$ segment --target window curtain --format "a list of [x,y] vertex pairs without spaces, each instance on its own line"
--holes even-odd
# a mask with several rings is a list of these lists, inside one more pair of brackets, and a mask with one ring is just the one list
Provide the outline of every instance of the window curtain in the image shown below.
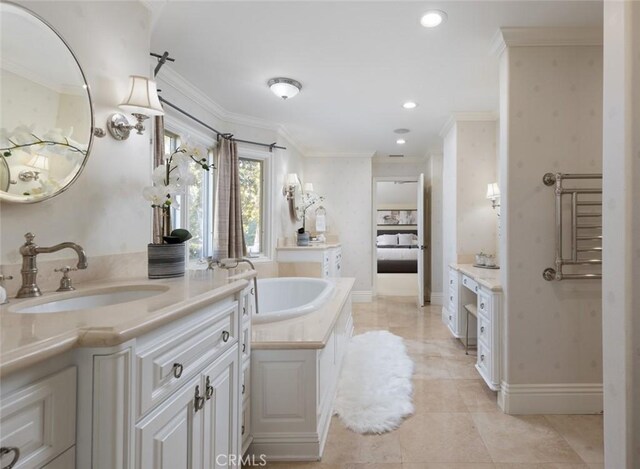
[[242,223],[240,191],[239,162],[236,142],[227,138],[221,138],[217,146],[217,185],[215,203],[215,212],[213,232],[213,258],[217,260],[242,257],[246,255],[246,248]]
[[[154,116],[154,123],[153,148],[153,166],[154,170],[158,166],[164,163],[164,116]],[[162,209],[154,207],[153,210],[152,242],[155,244],[163,244],[162,231]]]

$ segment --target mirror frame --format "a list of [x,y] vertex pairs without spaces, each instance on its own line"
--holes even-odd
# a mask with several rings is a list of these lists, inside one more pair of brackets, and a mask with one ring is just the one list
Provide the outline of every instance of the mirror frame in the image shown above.
[[1,3],[21,9],[35,18],[54,33],[68,50],[77,66],[85,86],[86,91],[89,104],[90,121],[90,132],[89,141],[87,145],[87,153],[73,178],[63,187],[53,193],[45,195],[32,199],[21,199],[17,198],[27,196],[14,196],[5,191],[0,191],[0,203],[15,203],[28,204],[41,202],[52,198],[65,192],[69,187],[75,183],[84,169],[91,152],[96,132],[94,110],[90,86],[87,80],[86,75],[74,51],[57,30],[48,22],[30,9],[18,4],[8,1],[3,1]]

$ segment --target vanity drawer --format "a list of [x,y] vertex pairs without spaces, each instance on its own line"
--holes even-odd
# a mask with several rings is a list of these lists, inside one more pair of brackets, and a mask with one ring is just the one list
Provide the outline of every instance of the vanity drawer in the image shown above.
[[477,360],[477,365],[482,374],[488,379],[492,378],[491,377],[491,355],[490,348],[483,343],[484,342],[478,341]]
[[458,285],[458,272],[454,270],[450,270],[449,273],[449,287],[453,289],[457,289]]
[[488,318],[490,317],[491,305],[491,297],[485,293],[481,289],[478,293],[477,305],[479,313],[484,314]]
[[483,343],[489,349],[491,345],[491,327],[489,319],[483,314],[478,314],[477,321],[478,321],[477,330],[478,337],[479,341]]
[[242,418],[240,426],[240,430],[242,443],[242,451],[244,452],[248,443],[248,441],[251,435],[251,423],[250,406],[250,402],[244,402],[242,413]]
[[238,341],[237,321],[238,303],[232,302],[221,308],[214,308],[206,319],[186,325],[170,334],[165,334],[152,341],[137,353],[138,373],[138,416],[142,415],[161,402],[197,372],[201,367],[210,362],[230,348]]
[[250,358],[251,350],[251,323],[247,323],[243,325],[242,333],[240,339],[240,346],[242,354],[242,361],[244,362]]
[[255,302],[256,300],[253,282],[251,281],[251,285],[244,290],[242,295],[241,306],[242,321],[244,322],[249,321],[254,313],[255,309]]
[[[0,401],[0,425],[2,432],[0,439],[0,447],[16,447],[21,451],[16,468],[39,468],[75,444],[76,412],[76,367],[70,367],[58,373],[17,390]],[[13,458],[13,452],[0,459],[1,468],[7,466]]]
[[466,275],[462,275],[462,282],[463,286],[475,293],[479,292],[478,291],[478,285],[476,281]]
[[251,371],[250,364],[246,363],[243,368],[242,373],[241,392],[242,400],[246,402],[249,400],[250,394],[250,383]]

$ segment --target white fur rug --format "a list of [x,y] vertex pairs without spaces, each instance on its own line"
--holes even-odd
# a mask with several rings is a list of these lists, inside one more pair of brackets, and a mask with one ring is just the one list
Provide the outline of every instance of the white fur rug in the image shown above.
[[382,433],[396,429],[404,418],[412,414],[414,410],[412,402],[412,377],[414,364],[407,354],[403,339],[387,331],[371,331],[354,337],[350,340],[339,382],[334,410],[347,428],[359,433]]

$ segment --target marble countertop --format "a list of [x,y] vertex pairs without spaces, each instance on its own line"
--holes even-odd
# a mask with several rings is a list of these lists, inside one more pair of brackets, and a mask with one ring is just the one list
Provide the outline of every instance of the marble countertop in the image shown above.
[[295,245],[287,246],[282,246],[276,247],[276,250],[322,250],[339,247],[342,245],[339,243],[312,243],[307,246],[299,246]]
[[252,324],[252,349],[316,349],[323,348],[326,344],[333,328],[345,303],[348,299],[353,287],[355,278],[336,278],[331,280],[335,282],[335,290],[330,300],[317,310],[301,317],[269,323],[257,324]]
[[[117,345],[186,315],[212,302],[223,298],[243,289],[255,274],[253,270],[233,269],[229,270],[215,269],[188,271],[185,277],[177,279],[151,280],[144,278],[134,278],[118,281],[94,281],[75,285],[77,291],[70,293],[44,292],[43,297],[27,299],[10,299],[10,303],[0,306],[0,375],[5,375],[18,369],[26,367],[50,357],[76,347],[96,347]],[[98,308],[52,313],[14,313],[15,309],[28,305],[66,298],[96,289],[115,288],[122,286],[165,286],[168,290],[147,298]]]
[[481,285],[493,291],[502,291],[502,288],[500,276],[500,269],[487,269],[475,267],[471,264],[450,264],[450,267],[472,278]]

